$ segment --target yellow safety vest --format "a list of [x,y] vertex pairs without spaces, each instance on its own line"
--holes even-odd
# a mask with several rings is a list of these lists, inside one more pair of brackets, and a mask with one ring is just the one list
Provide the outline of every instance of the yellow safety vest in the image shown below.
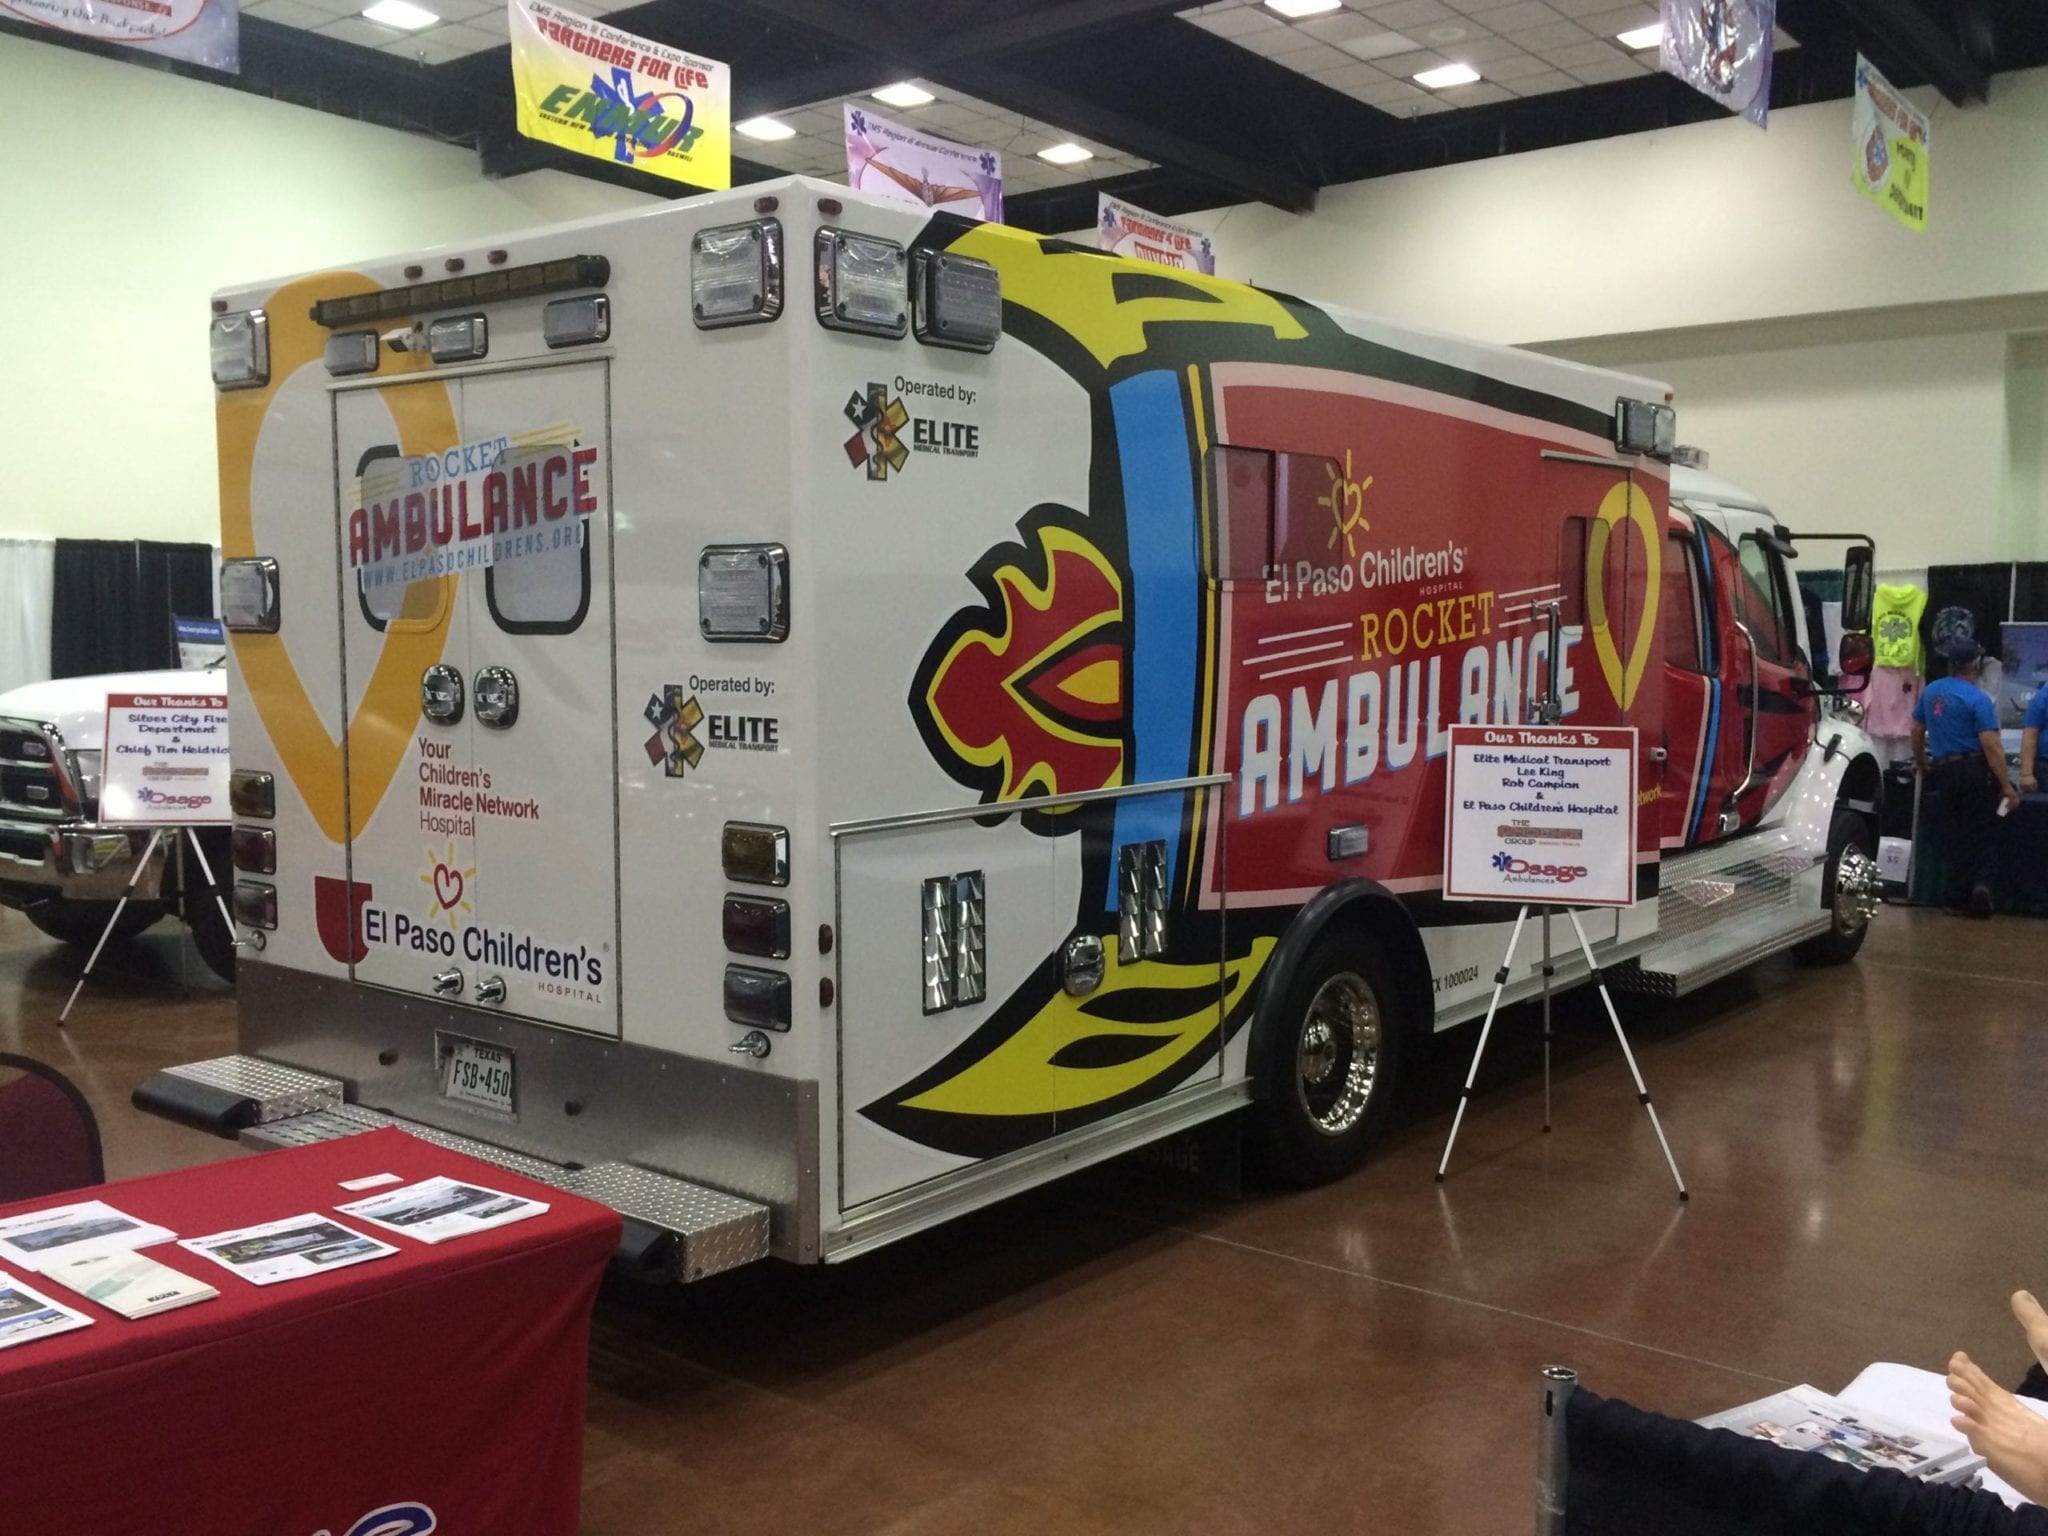
[[1877,587],[1874,596],[1872,623],[1876,667],[1919,669],[1921,665],[1920,621],[1927,602],[1927,595],[1915,586],[1886,584]]

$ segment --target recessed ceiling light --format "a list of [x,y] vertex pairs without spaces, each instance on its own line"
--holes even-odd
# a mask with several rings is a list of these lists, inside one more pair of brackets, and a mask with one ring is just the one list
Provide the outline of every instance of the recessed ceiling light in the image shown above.
[[1416,73],[1412,78],[1419,84],[1431,90],[1436,90],[1478,82],[1482,77],[1478,71],[1464,63],[1453,63]]
[[1617,35],[1617,39],[1626,49],[1637,51],[1660,47],[1664,25],[1660,22],[1622,32]]
[[418,30],[435,24],[441,19],[438,15],[406,0],[379,0],[361,12],[363,17],[377,23],[405,30]]
[[900,108],[912,108],[929,104],[935,100],[935,95],[908,81],[889,85],[873,92],[874,98],[888,105]]
[[1327,13],[1340,8],[1342,0],[1263,0],[1267,7],[1287,18],[1298,19]]
[[[735,132],[759,141],[770,142],[786,140],[795,137],[796,130],[783,122],[768,116],[759,116],[735,124]],[[385,0],[385,3],[398,3],[398,0]]]
[[1037,152],[1038,157],[1056,165],[1073,165],[1093,158],[1093,151],[1069,141],[1050,146]]

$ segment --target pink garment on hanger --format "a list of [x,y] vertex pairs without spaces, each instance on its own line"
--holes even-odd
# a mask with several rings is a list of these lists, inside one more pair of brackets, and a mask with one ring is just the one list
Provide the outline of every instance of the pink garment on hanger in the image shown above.
[[1921,691],[1922,681],[1916,669],[1905,667],[1880,667],[1873,671],[1869,686],[1862,697],[1866,707],[1865,729],[1874,737],[1910,737],[1912,730],[1912,711]]

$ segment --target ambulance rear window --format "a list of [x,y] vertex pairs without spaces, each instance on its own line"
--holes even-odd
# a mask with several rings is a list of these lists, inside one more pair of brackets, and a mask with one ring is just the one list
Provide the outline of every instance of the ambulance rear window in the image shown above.
[[1205,576],[1218,581],[1263,581],[1279,566],[1291,569],[1304,561],[1319,568],[1345,555],[1345,536],[1362,516],[1335,462],[1318,455],[1273,451],[1236,445],[1219,445],[1209,451],[1209,525],[1204,542]]

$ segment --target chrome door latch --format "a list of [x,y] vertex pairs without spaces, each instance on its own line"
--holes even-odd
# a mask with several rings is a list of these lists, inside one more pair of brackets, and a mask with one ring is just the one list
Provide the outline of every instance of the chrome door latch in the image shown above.
[[431,980],[432,989],[436,995],[453,996],[460,995],[464,987],[464,974],[459,968],[451,968],[434,974]]

